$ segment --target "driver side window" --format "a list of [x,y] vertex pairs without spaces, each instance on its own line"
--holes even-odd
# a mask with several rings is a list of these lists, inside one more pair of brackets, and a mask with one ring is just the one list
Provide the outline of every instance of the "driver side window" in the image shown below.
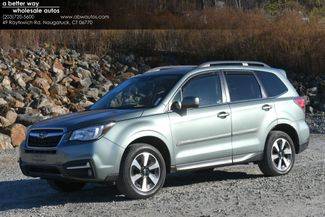
[[203,107],[215,105],[221,103],[222,103],[222,96],[220,80],[218,75],[216,74],[210,74],[208,75],[203,75],[197,76],[188,81],[182,89],[182,98],[188,97],[190,96],[195,97],[199,97],[200,102],[200,106],[198,107]]

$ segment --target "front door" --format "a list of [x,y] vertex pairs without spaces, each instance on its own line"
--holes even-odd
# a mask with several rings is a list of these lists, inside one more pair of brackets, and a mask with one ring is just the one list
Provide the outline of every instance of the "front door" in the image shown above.
[[175,148],[177,169],[192,169],[198,167],[212,166],[220,164],[226,164],[231,163],[232,156],[231,137],[231,112],[228,104],[224,103],[220,79],[218,73],[208,73],[210,74],[199,75],[186,82],[175,97],[173,101],[180,101],[184,98],[190,96],[195,97],[199,97],[200,102],[198,108],[192,108],[185,111],[179,112],[174,111],[169,113],[170,123]]

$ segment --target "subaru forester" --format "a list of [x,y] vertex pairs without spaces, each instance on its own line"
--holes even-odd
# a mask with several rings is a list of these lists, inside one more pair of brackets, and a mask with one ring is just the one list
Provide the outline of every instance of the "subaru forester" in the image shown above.
[[198,66],[167,66],[152,69],[127,80],[110,91],[85,111],[45,120],[37,123],[28,128],[26,139],[20,147],[20,157],[19,161],[22,172],[27,176],[44,178],[55,189],[68,192],[82,189],[87,182],[107,183],[112,182],[116,184],[120,192],[130,198],[144,198],[154,195],[163,185],[167,174],[179,171],[209,169],[221,166],[255,162],[266,176],[286,175],[293,167],[296,155],[307,148],[309,140],[309,128],[305,121],[305,99],[299,96],[287,78],[285,71],[271,67],[261,62],[241,61],[216,61],[202,64]]

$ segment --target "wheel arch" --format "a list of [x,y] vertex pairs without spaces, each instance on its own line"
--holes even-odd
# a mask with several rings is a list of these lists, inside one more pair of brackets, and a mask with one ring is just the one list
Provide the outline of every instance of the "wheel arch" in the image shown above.
[[289,124],[285,123],[279,123],[271,129],[267,137],[268,138],[272,130],[273,131],[281,131],[289,135],[292,140],[294,144],[295,149],[295,153],[298,154],[299,152],[299,137],[297,132],[295,128]]
[[121,159],[120,167],[121,167],[123,159],[125,158],[129,148],[132,144],[139,143],[145,143],[150,145],[156,148],[162,155],[165,161],[166,168],[166,172],[169,173],[171,172],[171,154],[167,145],[162,139],[155,136],[144,136],[134,139],[129,143],[122,156],[122,161]]

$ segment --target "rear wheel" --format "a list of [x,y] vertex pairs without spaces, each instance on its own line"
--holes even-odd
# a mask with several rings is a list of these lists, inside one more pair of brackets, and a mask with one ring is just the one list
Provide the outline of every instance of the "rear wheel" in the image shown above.
[[56,180],[47,180],[48,184],[55,190],[62,192],[73,192],[81,190],[85,185],[87,183],[77,182],[64,181]]
[[266,175],[270,176],[283,175],[288,173],[292,168],[294,164],[295,158],[295,150],[293,142],[289,135],[281,131],[272,131],[268,137],[265,148],[263,160],[258,164],[261,171]]
[[121,165],[119,179],[117,183],[117,186],[120,192],[126,195],[127,197],[136,199],[141,198],[146,198],[154,195],[163,185],[165,180],[166,174],[166,169],[165,162],[160,152],[155,148],[147,144],[139,143],[137,144],[132,144],[128,150],[124,159]]

